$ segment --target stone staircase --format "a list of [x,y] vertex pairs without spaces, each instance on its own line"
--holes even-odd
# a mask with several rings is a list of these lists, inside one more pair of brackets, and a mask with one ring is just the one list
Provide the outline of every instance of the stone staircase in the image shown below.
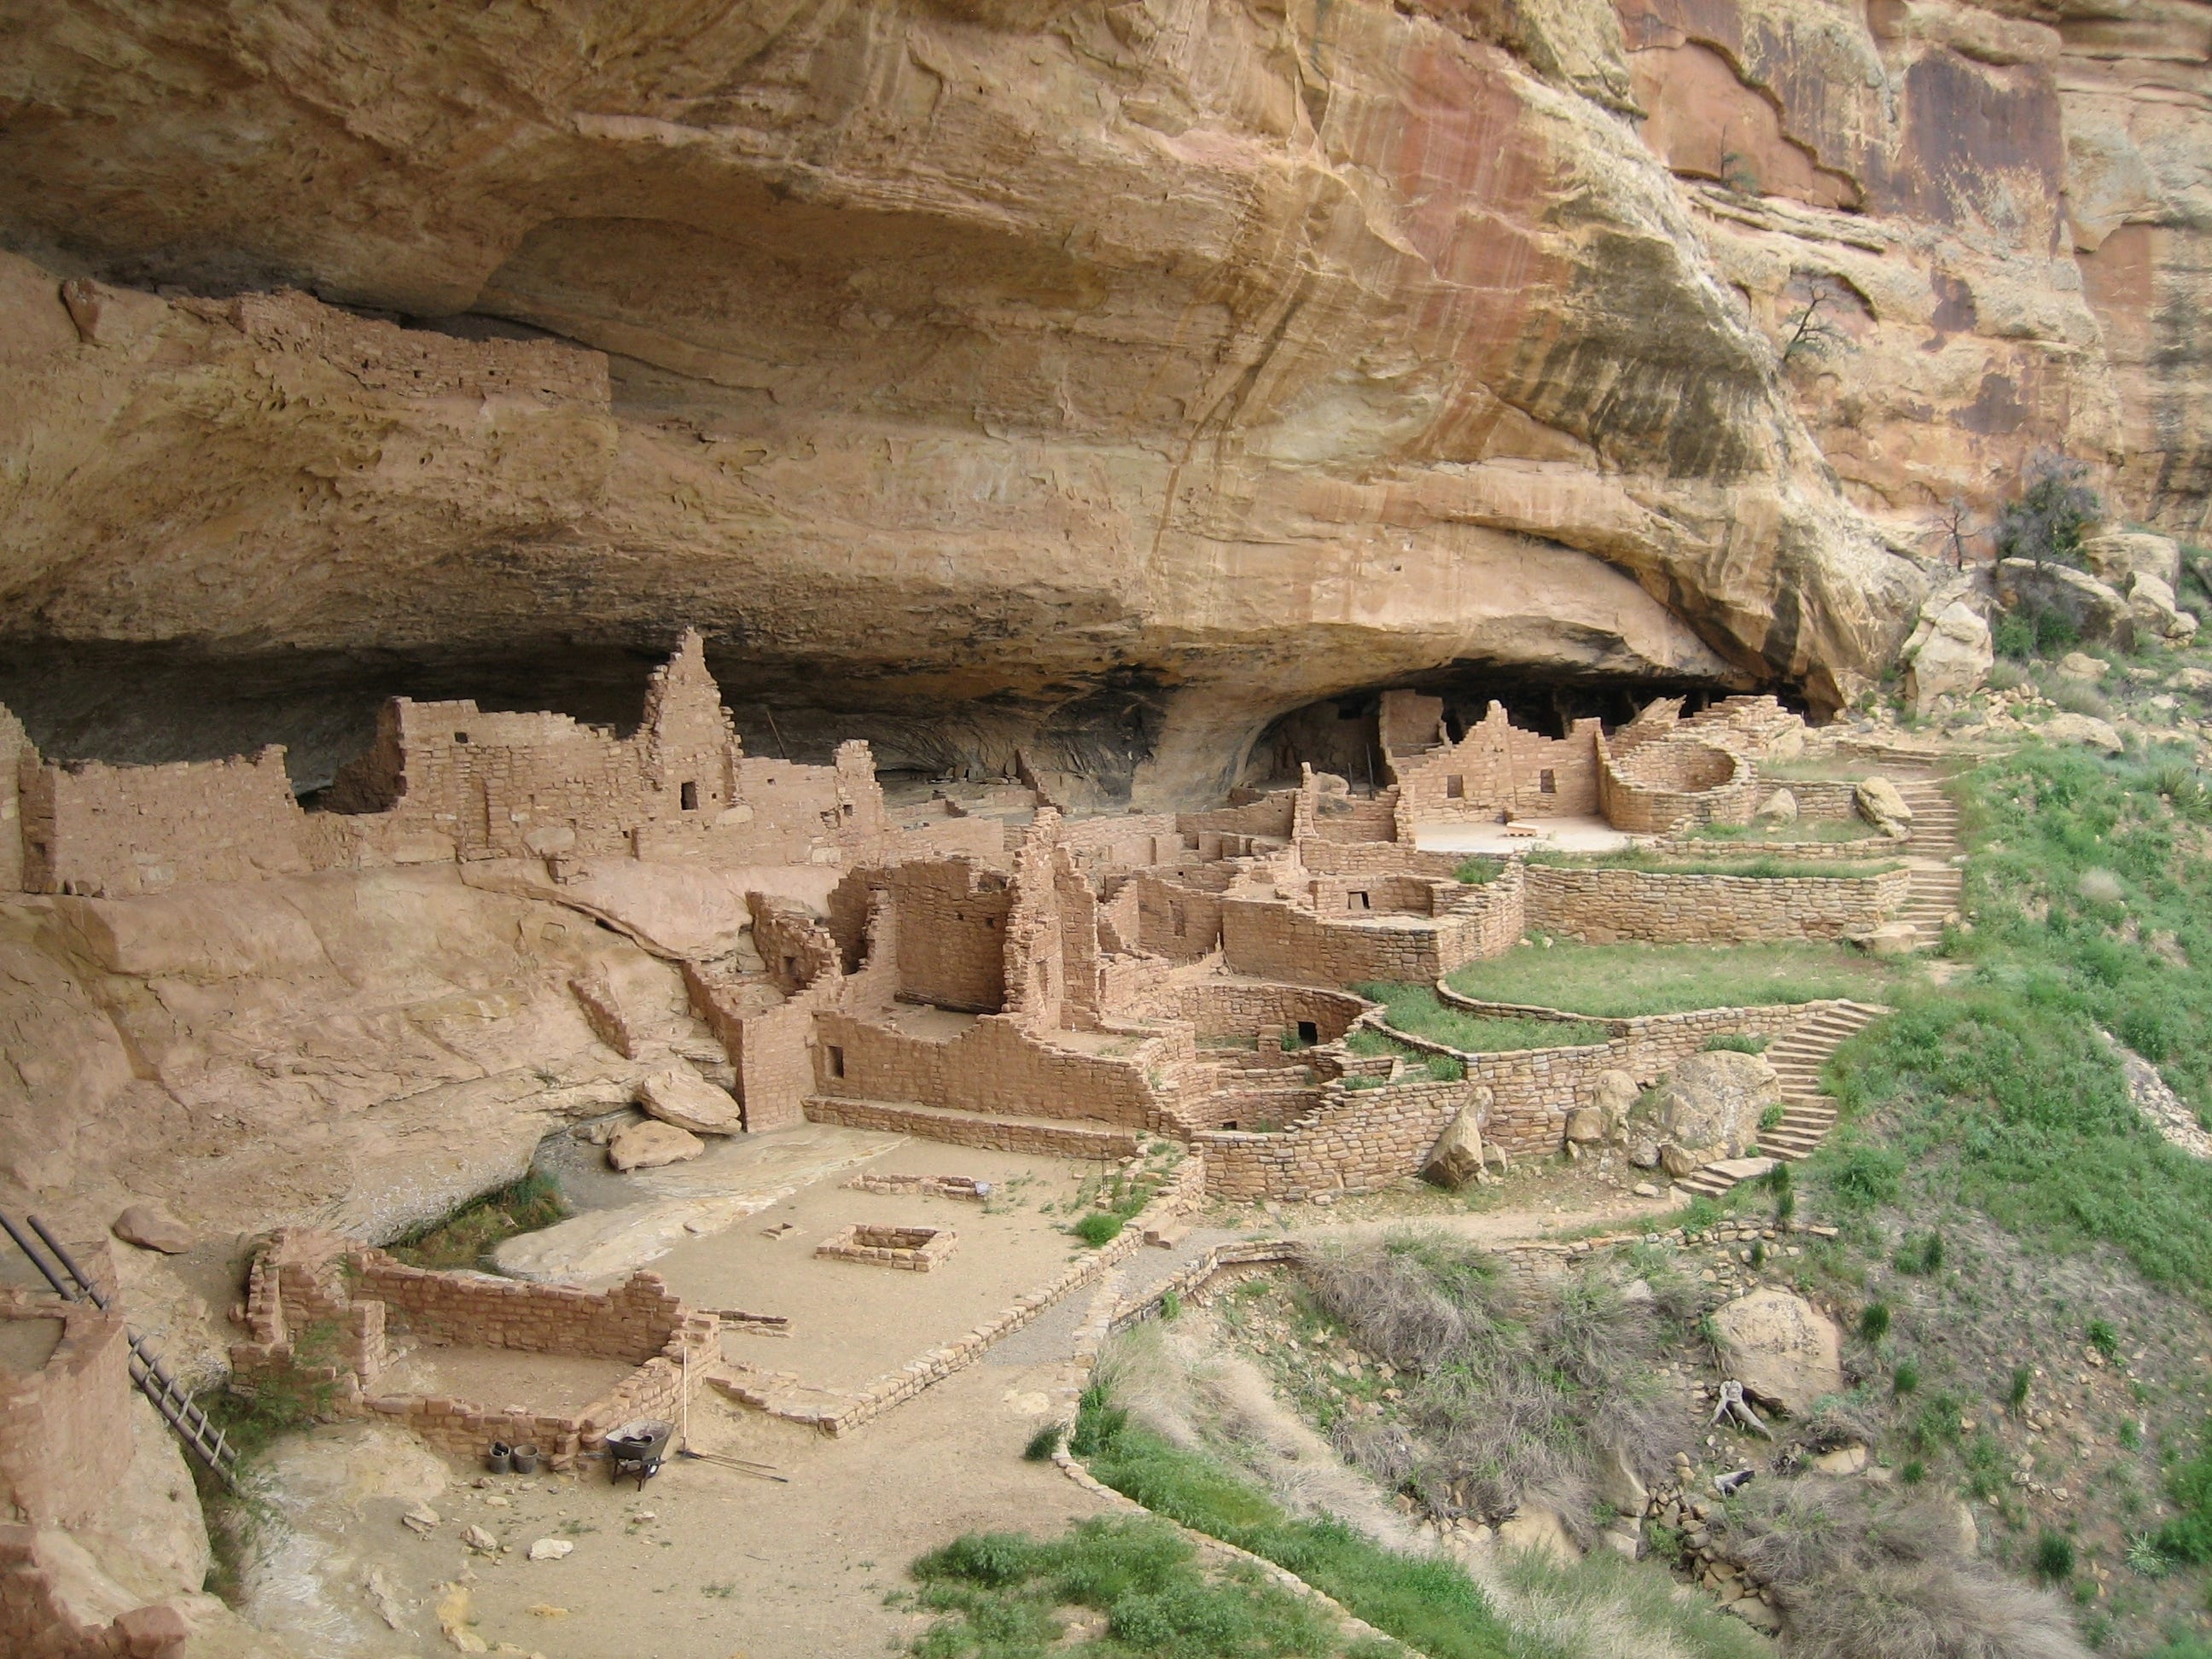
[[1772,1160],[1796,1161],[1807,1156],[1819,1146],[1836,1121],[1836,1102],[1820,1091],[1820,1073],[1837,1047],[1891,1011],[1884,1006],[1844,1000],[1828,1004],[1767,1050],[1765,1056],[1779,1075],[1784,1115],[1775,1128],[1760,1131],[1756,1139],[1763,1158],[1705,1166],[1676,1184],[1691,1193],[1718,1197],[1740,1182],[1771,1168]]
[[1931,781],[1900,781],[1898,788],[1913,811],[1913,836],[1908,848],[1913,861],[1905,902],[1898,919],[1914,926],[1923,950],[1940,945],[1946,924],[1960,912],[1963,892],[1963,873],[1948,862],[1960,848],[1958,806],[1937,783]]

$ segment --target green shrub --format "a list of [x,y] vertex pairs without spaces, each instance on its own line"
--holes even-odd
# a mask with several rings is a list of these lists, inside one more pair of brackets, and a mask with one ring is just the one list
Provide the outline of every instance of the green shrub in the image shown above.
[[1920,1374],[1917,1364],[1910,1358],[1899,1361],[1892,1371],[1893,1393],[1900,1397],[1909,1395],[1917,1389],[1920,1380]]
[[1097,1211],[1084,1216],[1074,1224],[1073,1231],[1081,1241],[1092,1247],[1101,1247],[1118,1237],[1126,1224],[1127,1218],[1110,1212]]
[[1721,1034],[1708,1038],[1703,1046],[1705,1052],[1733,1052],[1751,1054],[1764,1054],[1772,1041],[1768,1036],[1743,1034]]
[[507,1238],[551,1225],[570,1213],[557,1185],[550,1176],[533,1169],[515,1181],[474,1200],[438,1222],[427,1224],[386,1248],[394,1257],[410,1266],[429,1269],[475,1268],[493,1248]]
[[2033,1380],[2033,1369],[2024,1364],[2014,1368],[2008,1385],[2007,1405],[2009,1410],[2016,1414],[2024,1409],[2031,1390]]
[[2099,1318],[2089,1321],[2085,1332],[2087,1344],[2108,1361],[2117,1358],[2119,1343],[2116,1328],[2106,1320]]
[[1867,1304],[1861,1313],[1857,1328],[1861,1339],[1870,1345],[1879,1343],[1887,1334],[1890,1328],[1892,1317],[1891,1309],[1886,1302],[1875,1301]]
[[1455,879],[1465,884],[1484,885],[1492,884],[1504,872],[1505,863],[1498,859],[1472,855],[1462,862],[1454,872]]
[[[1442,1003],[1432,986],[1414,982],[1370,982],[1352,985],[1353,993],[1382,1006],[1384,1020],[1395,1030],[1470,1053],[1506,1052],[1541,1048],[1589,1046],[1608,1041],[1608,1028],[1590,1021],[1556,1021],[1472,1013]],[[1363,1030],[1346,1041],[1354,1052],[1409,1052],[1405,1046],[1389,1043],[1387,1035]]]
[[2001,507],[1994,530],[1995,546],[2001,557],[2029,559],[2039,565],[2049,562],[2076,566],[2081,562],[2083,532],[2096,523],[2103,513],[2102,499],[2082,482],[2087,472],[2084,465],[2061,456],[2040,458],[2031,468],[2028,484],[2021,495]]
[[2039,1533],[2034,1548],[2032,1565],[2035,1575],[2047,1583],[2063,1583],[2072,1577],[2076,1564],[2074,1545],[2063,1534],[2046,1528]]
[[1024,1445],[1022,1455],[1025,1461],[1036,1462],[1049,1462],[1062,1445],[1066,1434],[1065,1425],[1051,1423],[1040,1427]]

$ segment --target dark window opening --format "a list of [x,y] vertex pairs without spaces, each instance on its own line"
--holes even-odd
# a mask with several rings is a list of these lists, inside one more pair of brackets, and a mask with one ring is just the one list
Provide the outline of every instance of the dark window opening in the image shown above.
[[1320,1042],[1316,1022],[1302,1020],[1295,1023],[1299,1042],[1304,1045],[1312,1046]]
[[832,1079],[842,1079],[846,1075],[844,1050],[842,1047],[835,1045],[825,1045],[826,1064],[828,1073]]
[[1170,907],[1170,915],[1173,935],[1182,938],[1187,933],[1187,919],[1183,906],[1173,903]]
[[845,803],[841,806],[843,816],[849,818],[855,815],[855,807],[850,803]]
[[1453,775],[1446,777],[1446,797],[1451,799],[1463,799],[1465,796],[1465,781],[1463,775]]
[[1556,771],[1552,769],[1541,769],[1539,774],[1539,786],[1540,793],[1546,795],[1556,795],[1558,792]]
[[1240,1126],[1237,1120],[1231,1120],[1224,1122],[1221,1127],[1225,1130],[1231,1131],[1237,1131]]
[[470,740],[469,733],[465,732],[456,732],[453,735],[453,742],[457,744],[465,745],[469,744]]
[[798,961],[795,956],[787,954],[782,957],[782,970],[786,976],[795,980],[797,976]]
[[1370,895],[1365,891],[1354,891],[1347,894],[1347,909],[1367,910],[1371,909]]
[[696,811],[698,807],[698,787],[695,781],[685,781],[681,784],[679,789],[680,805],[682,810],[688,811]]

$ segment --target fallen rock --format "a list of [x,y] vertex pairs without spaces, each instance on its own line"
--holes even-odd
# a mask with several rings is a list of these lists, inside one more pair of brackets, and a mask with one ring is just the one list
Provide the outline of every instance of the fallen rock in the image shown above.
[[2109,754],[2118,754],[2124,749],[2124,741],[2112,726],[2102,720],[2080,714],[2063,713],[2052,717],[2035,731],[2047,741],[2062,744],[2079,744],[2098,748]]
[[115,1218],[110,1229],[116,1237],[134,1246],[169,1255],[181,1254],[190,1249],[196,1241],[193,1234],[184,1224],[163,1208],[155,1205],[134,1204],[123,1210]]
[[574,1543],[568,1540],[547,1537],[534,1540],[527,1551],[528,1559],[532,1562],[561,1559],[570,1554],[574,1547]]
[[2078,651],[2065,653],[2057,666],[2056,672],[2060,678],[2087,683],[2100,682],[2108,671],[2109,665],[2102,659]]
[[1656,1199],[1660,1194],[1660,1190],[1656,1185],[1649,1182],[1641,1182],[1635,1184],[1632,1190],[1634,1196],[1649,1199]]
[[1659,1146],[1655,1139],[1639,1139],[1631,1143],[1626,1152],[1628,1162],[1635,1168],[1647,1170],[1656,1168],[1659,1164],[1661,1157]]
[[1782,788],[1773,792],[1754,811],[1753,817],[1756,822],[1775,823],[1793,823],[1798,819],[1800,808],[1796,797],[1789,789]]
[[1868,1449],[1862,1443],[1853,1443],[1818,1455],[1812,1459],[1810,1466],[1819,1473],[1832,1476],[1846,1476],[1861,1473],[1868,1463]]
[[652,1117],[695,1134],[733,1134],[743,1131],[742,1109],[732,1094],[708,1081],[687,1062],[680,1061],[647,1075],[637,1085],[636,1103]]
[[[1762,1111],[1780,1100],[1779,1078],[1773,1066],[1761,1055],[1721,1050],[1693,1054],[1679,1062],[1658,1091],[1655,1105],[1657,1128],[1665,1137],[1661,1158],[1678,1178],[1705,1162],[1741,1157],[1754,1139]],[[1676,1150],[1695,1160],[1686,1170],[1667,1160],[1667,1149]]]
[[1669,1176],[1677,1180],[1682,1179],[1695,1172],[1701,1166],[1702,1159],[1671,1141],[1659,1147],[1658,1163]]
[[2169,538],[2148,532],[2112,532],[2085,539],[2080,545],[2083,561],[2092,576],[2118,591],[2125,592],[2131,579],[2139,574],[2152,576],[2173,591],[2180,586],[2182,561],[2180,544]]
[[1608,1137],[1617,1133],[1641,1097],[1641,1091],[1632,1075],[1617,1068],[1600,1072],[1594,1081],[1592,1103],[1605,1118]]
[[704,1142],[689,1131],[656,1120],[624,1125],[611,1137],[607,1148],[608,1162],[619,1171],[659,1167],[695,1158],[704,1151]]
[[1897,921],[1883,924],[1856,938],[1857,941],[1869,954],[1880,957],[1897,957],[1910,954],[1917,949],[1921,942],[1919,930],[1914,923]]
[[2094,643],[2111,643],[2124,650],[2134,647],[2134,623],[2128,601],[2121,593],[2086,573],[2054,563],[2039,565],[2027,559],[2005,559],[1996,566],[1996,589],[1999,600],[2008,611],[2030,613],[2051,612],[2064,617],[2078,638]]
[[1967,697],[1987,683],[1995,661],[1991,632],[1985,620],[1968,600],[1956,598],[1923,623],[1906,648],[1906,697],[1916,711],[1926,715],[1942,696]]
[[2194,615],[2179,610],[2173,587],[2154,576],[2139,572],[2132,578],[2128,592],[2130,611],[2140,640],[2149,640],[2176,647],[2187,646],[2198,630],[2198,618]]
[[1498,1527],[1496,1536],[1498,1545],[1512,1549],[1541,1551],[1561,1561],[1570,1563],[1581,1558],[1582,1553],[1567,1531],[1560,1516],[1549,1508],[1525,1504]]
[[[1610,1505],[1617,1516],[1627,1518],[1631,1525],[1644,1513],[1649,1497],[1647,1487],[1626,1455],[1616,1448],[1601,1451],[1593,1462],[1593,1480],[1597,1499]],[[1651,1294],[1646,1285],[1646,1298]]]
[[1607,1139],[1607,1126],[1604,1112],[1595,1107],[1579,1107],[1568,1111],[1565,1124],[1565,1138],[1570,1144],[1583,1145],[1601,1144]]
[[498,1540],[481,1526],[472,1525],[463,1530],[462,1541],[469,1548],[485,1553],[490,1553],[498,1550]]
[[1792,1415],[1802,1415],[1819,1398],[1844,1390],[1836,1325],[1802,1297],[1778,1288],[1763,1288],[1726,1304],[1714,1313],[1715,1341],[1726,1375],[1742,1384],[1747,1395]]
[[437,1512],[426,1504],[417,1504],[402,1514],[400,1519],[401,1524],[420,1535],[426,1535],[436,1529],[441,1524],[441,1517]]
[[1455,1189],[1484,1176],[1486,1152],[1480,1133],[1480,1123],[1492,1100],[1491,1090],[1479,1085],[1432,1147],[1420,1170],[1424,1178]]
[[1913,818],[1912,810],[1893,782],[1878,776],[1860,781],[1853,790],[1854,806],[1859,817],[1893,839],[1904,840],[1910,837]]

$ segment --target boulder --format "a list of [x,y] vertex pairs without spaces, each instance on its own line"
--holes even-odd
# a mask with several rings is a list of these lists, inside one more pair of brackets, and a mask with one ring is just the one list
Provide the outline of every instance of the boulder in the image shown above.
[[2109,665],[2104,660],[2078,651],[2065,653],[2057,665],[2056,671],[2060,678],[2087,683],[2100,682],[2109,670]]
[[1911,921],[1893,921],[1884,923],[1856,939],[1856,942],[1870,955],[1879,957],[1898,957],[1911,954],[1919,948],[1922,942],[1919,929]]
[[1592,1104],[1605,1115],[1608,1135],[1617,1133],[1641,1097],[1642,1092],[1632,1076],[1616,1068],[1600,1072],[1594,1081]]
[[1492,1093],[1486,1087],[1478,1086],[1435,1144],[1422,1167],[1423,1178],[1453,1189],[1483,1177],[1486,1155],[1480,1126],[1492,1102]]
[[1787,788],[1775,790],[1755,811],[1753,817],[1755,822],[1778,823],[1794,823],[1799,817],[1799,806],[1795,795]]
[[[1668,1145],[1695,1158],[1695,1165],[1741,1156],[1755,1138],[1759,1119],[1765,1108],[1780,1101],[1779,1079],[1773,1066],[1761,1055],[1721,1050],[1694,1054],[1680,1062],[1662,1087],[1656,1105],[1658,1127]],[[1669,1172],[1679,1176],[1690,1172],[1668,1163]]]
[[1601,1450],[1593,1461],[1592,1474],[1595,1495],[1600,1501],[1610,1505],[1617,1515],[1635,1522],[1644,1516],[1648,1499],[1647,1488],[1626,1455],[1617,1449]]
[[681,1061],[650,1073],[638,1084],[635,1103],[652,1117],[696,1134],[734,1134],[743,1129],[742,1111],[737,1101],[726,1091],[708,1081],[687,1062]]
[[1895,785],[1885,778],[1875,776],[1859,781],[1854,788],[1854,807],[1861,817],[1894,840],[1908,839],[1913,820],[1912,810]]
[[2128,592],[2129,603],[2138,640],[2160,642],[2177,647],[2185,646],[2193,640],[2199,626],[2197,616],[2179,611],[2173,587],[2155,577],[2140,572],[2132,578]]
[[1838,1334],[1834,1323],[1802,1298],[1780,1288],[1763,1288],[1725,1304],[1713,1314],[1714,1340],[1726,1376],[1741,1383],[1746,1392],[1761,1403],[1795,1415],[1803,1415],[1819,1398],[1843,1391]]
[[624,1125],[611,1136],[607,1147],[608,1162],[619,1171],[659,1167],[696,1158],[704,1150],[704,1142],[684,1128],[654,1120]]
[[2036,730],[2046,741],[2062,744],[2079,744],[2096,747],[2110,754],[2119,754],[2124,747],[2122,738],[2108,722],[2091,716],[2064,712],[2050,719]]
[[1671,1141],[1658,1148],[1657,1162],[1672,1179],[1685,1179],[1701,1167],[1703,1159]]
[[2148,532],[2113,532],[2087,538],[2081,543],[2081,556],[2090,574],[2118,591],[2125,592],[2131,579],[2137,574],[2150,574],[2171,590],[2179,588],[2182,557],[2179,544],[2166,537]]
[[1592,1106],[1574,1108],[1567,1113],[1565,1123],[1565,1137],[1567,1142],[1576,1145],[1602,1144],[1608,1137],[1608,1127],[1605,1115],[1600,1109]]
[[1516,1551],[1540,1551],[1568,1564],[1580,1559],[1582,1553],[1574,1543],[1559,1514],[1543,1506],[1524,1504],[1511,1516],[1500,1524],[1496,1534],[1498,1544]]
[[156,1205],[134,1204],[123,1210],[112,1223],[111,1231],[117,1238],[137,1247],[170,1255],[180,1254],[191,1249],[196,1241],[191,1231],[165,1209]]
[[1996,574],[1998,599],[2011,612],[2054,613],[2066,619],[2080,639],[2131,649],[2134,644],[2132,616],[2126,599],[2119,592],[2083,572],[2054,563],[2038,564],[2018,558],[1999,561]]
[[1987,683],[1995,659],[1991,632],[1985,620],[1969,601],[1961,597],[1953,600],[1926,622],[1906,648],[1905,695],[1917,713],[1928,714],[1940,696],[1967,697]]
[[1661,1151],[1657,1143],[1650,1139],[1645,1138],[1634,1140],[1629,1145],[1626,1153],[1627,1159],[1632,1167],[1647,1170],[1657,1168],[1661,1162]]

